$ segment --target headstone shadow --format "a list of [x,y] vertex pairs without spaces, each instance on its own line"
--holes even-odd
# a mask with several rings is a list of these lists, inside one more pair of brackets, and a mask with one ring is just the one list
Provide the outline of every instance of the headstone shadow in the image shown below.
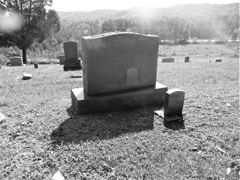
[[[75,117],[71,117],[67,119],[59,125],[59,127],[52,132],[51,135],[52,142],[57,144],[64,143],[80,143],[88,141],[94,141],[98,140],[111,139],[122,135],[128,133],[134,133],[148,130],[152,130],[154,125],[154,110],[150,108],[146,109],[141,109],[125,111],[120,111],[105,113],[99,113],[88,115],[83,115]],[[71,109],[68,109],[69,114]]]

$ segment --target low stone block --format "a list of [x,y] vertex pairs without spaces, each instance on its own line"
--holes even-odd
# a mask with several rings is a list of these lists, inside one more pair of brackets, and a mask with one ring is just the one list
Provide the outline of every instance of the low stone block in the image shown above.
[[168,116],[172,116],[176,115],[181,116],[182,114],[183,107],[184,103],[185,92],[179,89],[175,89],[177,88],[169,90],[166,93],[164,105],[164,115]]
[[186,58],[185,56],[184,62],[186,63],[190,62],[190,57],[188,55]]
[[174,63],[174,58],[162,58],[162,63]]
[[163,108],[159,110],[156,110],[154,111],[155,113],[156,114],[160,117],[164,119],[164,120],[168,122],[173,121],[182,121],[183,119],[183,117],[178,115],[165,115],[164,112],[164,108]]
[[216,59],[216,62],[222,62],[222,59]]
[[27,80],[32,78],[32,74],[24,73],[23,74],[22,80],[23,78],[23,80]]
[[149,106],[159,108],[163,107],[164,102],[167,89],[168,88],[164,85],[157,82],[156,85],[150,88],[145,88],[140,90],[128,91],[127,92],[110,94],[94,96],[90,96],[85,93],[84,92],[83,88],[80,88],[72,89],[71,93],[72,105],[73,114],[76,115],[84,114],[89,113],[102,112],[127,109],[138,108]]
[[82,69],[81,62],[80,60],[68,60],[67,64],[66,61],[63,67],[64,71],[80,70]]
[[22,66],[23,64],[23,62],[22,57],[18,56],[14,56],[9,58],[10,60],[11,67],[12,66]]

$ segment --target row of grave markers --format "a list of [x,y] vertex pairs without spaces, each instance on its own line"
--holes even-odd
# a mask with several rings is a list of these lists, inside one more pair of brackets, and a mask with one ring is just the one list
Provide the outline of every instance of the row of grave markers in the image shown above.
[[[73,50],[70,44],[70,47],[69,44],[74,43],[74,44],[77,42],[66,42],[67,45],[64,46],[66,46],[65,50],[66,48],[67,53],[64,54],[66,55],[60,55],[58,56],[59,62],[60,65],[64,65],[64,70],[77,70],[82,69],[81,60],[74,52],[75,56],[68,56],[69,53],[67,52],[69,51],[71,52]],[[10,59],[10,63],[8,63],[12,66],[23,66],[23,62],[22,57],[18,56],[14,56],[9,58]],[[175,59],[173,58],[162,58],[162,63],[174,63],[175,61]],[[184,62],[187,63],[191,62],[190,59],[191,58],[187,56],[186,58],[185,56]],[[216,62],[222,62],[222,59],[216,59],[215,63]],[[37,68],[37,63],[34,63],[34,67]],[[78,51],[76,47],[76,52]],[[70,49],[70,50],[67,49],[71,48]]]
[[[81,59],[78,55],[78,50],[77,43],[72,41],[70,41],[64,43],[64,54],[66,55],[59,55],[58,57],[60,65],[64,65],[63,69],[65,70],[63,71],[74,70],[78,70],[82,69],[81,60]],[[8,63],[12,66],[22,66],[23,64],[23,62],[22,57],[18,56],[14,56],[9,58],[10,59],[10,63]],[[170,57],[166,58],[162,58],[162,63],[174,63],[175,59]],[[185,63],[189,63],[190,62],[190,58],[188,55],[184,60]],[[215,63],[216,62],[222,62],[222,59],[216,59]],[[38,64],[36,63],[35,62],[34,67],[37,68],[35,64]]]

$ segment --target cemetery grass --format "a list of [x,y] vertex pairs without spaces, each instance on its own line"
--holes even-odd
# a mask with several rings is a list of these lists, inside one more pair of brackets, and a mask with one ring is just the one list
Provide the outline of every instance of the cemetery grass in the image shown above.
[[[239,111],[239,65],[238,58],[233,58],[229,56],[222,56],[223,63],[213,63],[214,58],[204,57],[191,58],[192,63],[183,63],[183,58],[178,57],[176,63],[161,63],[161,57],[158,64],[158,81],[168,86],[169,89],[177,87],[186,92],[184,111],[184,122],[166,123],[149,108],[127,111],[91,114],[73,118],[69,117],[71,104],[70,89],[82,86],[82,78],[71,78],[81,76],[81,71],[63,72],[61,65],[40,65],[38,70],[32,66],[20,67],[1,67],[0,72],[0,112],[7,116],[0,124],[0,179],[50,179],[59,170],[66,180],[75,179],[215,179],[239,179],[240,162]],[[31,73],[33,78],[25,81],[21,80],[23,72]]]

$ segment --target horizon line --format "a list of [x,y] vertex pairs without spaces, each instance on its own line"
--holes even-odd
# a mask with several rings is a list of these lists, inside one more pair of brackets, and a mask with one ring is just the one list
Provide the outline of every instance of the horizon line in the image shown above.
[[102,8],[91,10],[71,10],[73,11],[69,10],[56,10],[56,9],[49,7],[52,9],[53,9],[58,12],[85,12],[87,13],[96,11],[101,10],[105,10],[122,11],[127,11],[131,9],[137,8],[154,9],[163,9],[170,8],[176,6],[193,5],[225,5],[236,4],[240,4],[240,2],[235,1],[237,2],[223,3],[205,3],[207,2],[203,3],[194,3],[178,4],[172,5],[164,7],[150,7],[138,6],[134,6],[129,8],[123,9],[106,8]]

